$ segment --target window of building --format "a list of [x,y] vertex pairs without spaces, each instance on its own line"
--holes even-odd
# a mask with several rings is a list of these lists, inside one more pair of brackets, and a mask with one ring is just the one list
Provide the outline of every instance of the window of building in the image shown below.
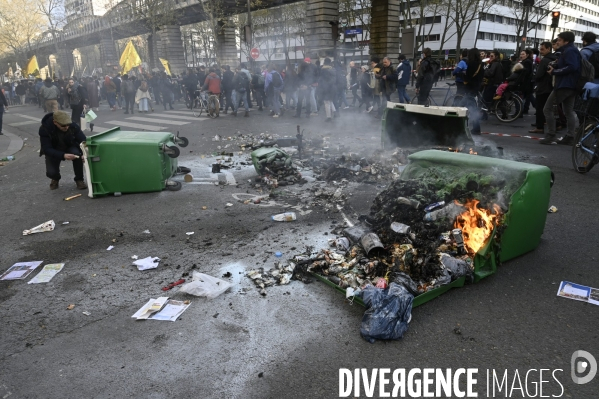
[[493,33],[485,33],[485,40],[493,40]]
[[500,41],[501,41],[502,35],[500,34],[496,34],[494,35],[495,39],[493,40]]
[[503,18],[504,17],[497,15],[495,17],[495,22],[498,23],[503,23]]
[[491,14],[487,14],[487,21],[494,22],[495,22],[495,15]]
[[484,32],[480,32],[480,30],[477,34],[477,39],[482,40],[484,40]]
[[502,35],[502,40],[500,41],[507,42],[509,41],[509,35]]

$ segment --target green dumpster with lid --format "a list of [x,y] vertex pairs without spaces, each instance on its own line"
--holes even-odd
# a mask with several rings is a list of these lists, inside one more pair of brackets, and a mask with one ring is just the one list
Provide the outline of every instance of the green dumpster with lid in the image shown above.
[[177,158],[180,153],[178,146],[185,147],[188,143],[187,139],[168,132],[153,132],[123,131],[117,127],[89,137],[86,142],[81,144],[84,160],[84,169],[88,186],[88,196],[92,198],[103,196],[115,193],[134,193],[160,191],[165,189],[176,190],[181,189],[181,183],[169,180],[177,171]]

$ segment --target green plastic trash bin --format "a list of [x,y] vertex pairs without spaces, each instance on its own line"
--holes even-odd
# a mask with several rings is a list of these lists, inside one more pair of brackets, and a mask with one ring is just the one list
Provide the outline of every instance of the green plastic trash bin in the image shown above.
[[[473,171],[483,174],[505,175],[510,194],[507,200],[508,208],[503,219],[503,230],[499,242],[495,241],[496,229],[492,234],[488,241],[477,253],[474,258],[474,278],[475,282],[496,272],[498,263],[509,260],[533,250],[539,245],[546,221],[550,198],[550,190],[552,183],[552,175],[550,169],[544,166],[474,155],[434,150],[426,150],[409,155],[409,164],[402,172],[400,179],[423,179],[430,175],[432,167],[442,178],[452,179]],[[447,285],[442,286],[415,297],[413,307],[423,304],[453,288],[465,285],[465,277],[461,277]],[[345,293],[345,289],[341,288],[324,277],[313,273],[315,277],[339,291]],[[355,298],[356,303],[363,304],[360,298]],[[441,176],[440,169],[445,171]]]
[[160,191],[166,188],[174,190],[181,188],[181,183],[168,181],[177,171],[177,158],[180,152],[176,144],[186,146],[187,140],[166,132],[147,132],[121,131],[119,127],[88,137],[86,143],[82,143],[81,147],[85,158],[84,168],[89,191],[88,196],[93,198],[114,193],[132,193]]
[[251,158],[255,169],[257,173],[261,174],[261,175],[265,173],[264,167],[262,166],[261,161],[271,158],[270,159],[274,160],[275,158],[286,159],[290,156],[284,151],[278,148],[274,147],[263,147],[256,150],[251,153]]
[[468,109],[459,107],[439,107],[433,106],[429,107],[411,104],[403,104],[388,102],[382,118],[382,146],[386,149],[392,149],[398,147],[444,146],[453,147],[463,144],[474,144],[468,128]]

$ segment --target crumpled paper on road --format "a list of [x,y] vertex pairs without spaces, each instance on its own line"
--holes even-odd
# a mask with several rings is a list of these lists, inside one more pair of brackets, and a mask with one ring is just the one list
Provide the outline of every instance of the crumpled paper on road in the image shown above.
[[55,227],[55,222],[52,220],[49,221],[41,224],[31,229],[23,231],[23,235],[30,235],[36,233],[51,231],[53,231]]
[[158,265],[160,261],[160,258],[156,257],[145,257],[147,258],[140,259],[133,262],[133,265],[136,265],[139,271],[147,270],[157,268]]

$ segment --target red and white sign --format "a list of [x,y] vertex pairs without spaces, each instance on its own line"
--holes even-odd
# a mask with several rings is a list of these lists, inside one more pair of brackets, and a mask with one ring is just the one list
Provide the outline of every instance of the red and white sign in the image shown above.
[[260,52],[258,48],[252,48],[250,54],[251,58],[255,60],[259,58],[260,54]]

